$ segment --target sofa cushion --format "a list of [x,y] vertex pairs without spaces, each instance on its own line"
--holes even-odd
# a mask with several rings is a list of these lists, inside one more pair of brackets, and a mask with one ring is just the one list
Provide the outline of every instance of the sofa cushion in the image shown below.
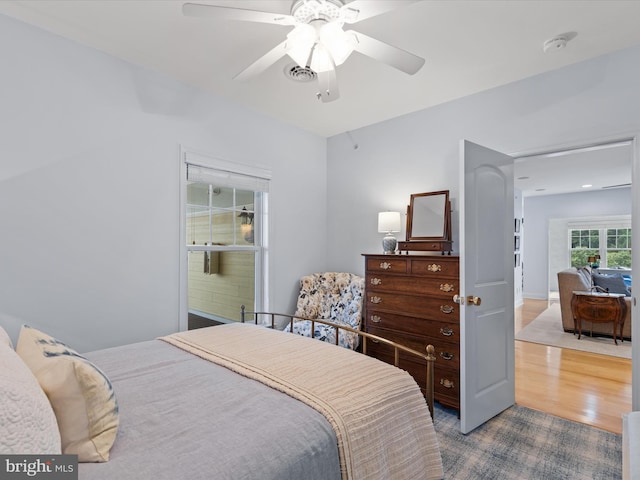
[[592,285],[592,271],[590,267],[576,267],[577,272],[581,275],[584,280],[588,285]]
[[599,274],[594,272],[593,275],[594,285],[595,285],[611,293],[623,294],[626,296],[630,296],[630,293],[626,284],[621,274]]

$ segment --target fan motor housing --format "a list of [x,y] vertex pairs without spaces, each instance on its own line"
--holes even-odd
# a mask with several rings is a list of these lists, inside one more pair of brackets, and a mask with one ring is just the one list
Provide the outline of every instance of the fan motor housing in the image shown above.
[[340,16],[340,10],[344,4],[341,0],[317,0],[310,2],[307,0],[295,0],[291,8],[291,15],[299,22],[308,24],[314,20],[320,19],[328,22],[337,20]]

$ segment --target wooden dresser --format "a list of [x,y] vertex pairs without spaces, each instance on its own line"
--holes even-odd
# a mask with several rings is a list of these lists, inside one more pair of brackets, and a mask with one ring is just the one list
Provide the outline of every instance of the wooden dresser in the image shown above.
[[[428,343],[435,347],[437,360],[434,371],[435,399],[445,406],[460,410],[459,384],[460,350],[459,305],[453,302],[453,296],[459,293],[459,257],[420,254],[402,255],[375,255],[365,254],[365,278],[364,327],[367,332],[385,337],[424,353]],[[400,354],[400,367],[408,371],[422,387],[425,383],[426,370],[424,366]],[[392,364],[394,360],[393,350],[385,345],[368,343],[367,354]]]

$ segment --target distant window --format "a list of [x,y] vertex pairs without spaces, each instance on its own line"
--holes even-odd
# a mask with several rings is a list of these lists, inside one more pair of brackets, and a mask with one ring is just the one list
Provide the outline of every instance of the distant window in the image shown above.
[[631,230],[630,220],[626,225],[616,221],[614,225],[603,222],[599,225],[590,225],[583,228],[569,228],[571,266],[578,267],[590,264],[589,257],[601,256],[594,262],[601,268],[631,268]]
[[615,267],[622,267],[631,268],[631,228],[625,228],[621,229],[607,229],[607,242],[606,255],[607,261],[606,266],[610,268]]

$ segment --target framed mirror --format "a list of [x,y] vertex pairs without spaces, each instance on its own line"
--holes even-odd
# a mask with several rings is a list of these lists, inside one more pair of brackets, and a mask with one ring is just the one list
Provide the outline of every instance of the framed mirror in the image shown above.
[[400,250],[451,251],[451,223],[449,190],[411,194],[407,214],[406,241],[401,243]]
[[407,218],[407,240],[448,240],[449,238],[447,225],[449,197],[449,191],[430,192],[411,195]]

